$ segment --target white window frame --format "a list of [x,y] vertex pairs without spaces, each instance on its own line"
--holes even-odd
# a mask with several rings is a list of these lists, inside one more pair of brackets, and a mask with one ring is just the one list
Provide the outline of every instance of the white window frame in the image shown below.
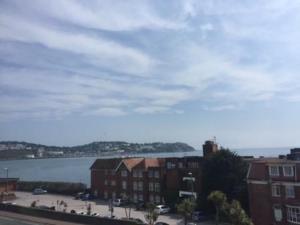
[[300,207],[295,206],[291,206],[287,205],[287,221],[295,224],[300,224]]
[[285,188],[285,192],[286,198],[295,198],[295,187],[292,185],[286,185]]
[[154,187],[155,192],[160,192],[160,183],[156,183],[155,182]]
[[[281,195],[281,189],[280,185],[276,184],[272,184],[271,189],[272,187],[272,197],[280,197]],[[279,195],[278,193],[279,190]]]
[[280,206],[276,205],[277,206],[273,206],[273,210],[274,216],[275,221],[278,222],[282,221],[283,216],[282,214],[282,210]]
[[[286,177],[293,177],[294,175],[294,166],[292,165],[284,165],[282,166],[283,170],[283,175]],[[286,170],[284,169],[289,168],[291,169],[291,174],[286,173]]]
[[[277,165],[269,165],[269,175],[272,176],[279,176],[280,175],[279,170],[279,166]],[[274,172],[272,169],[272,168],[276,168],[276,173],[272,173]]]
[[107,199],[108,197],[108,192],[106,191],[104,191],[104,199]]

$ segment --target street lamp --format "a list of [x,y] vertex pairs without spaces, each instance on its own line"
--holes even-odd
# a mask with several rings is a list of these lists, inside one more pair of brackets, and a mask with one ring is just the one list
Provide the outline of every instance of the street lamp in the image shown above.
[[8,191],[8,168],[4,168],[4,169],[6,172],[6,194]]

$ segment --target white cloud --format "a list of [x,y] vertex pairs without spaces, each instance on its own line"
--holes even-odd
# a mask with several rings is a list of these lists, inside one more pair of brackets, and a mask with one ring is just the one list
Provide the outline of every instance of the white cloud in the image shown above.
[[[300,33],[296,28],[300,21],[300,17],[295,14],[298,4],[288,5],[289,1],[259,1],[260,5],[252,1],[186,1],[179,1],[164,8],[164,3],[134,1],[130,4],[119,1],[100,1],[90,2],[65,0],[57,2],[35,1],[31,4],[25,5],[18,2],[6,2],[0,11],[0,57],[0,88],[1,118],[6,118],[29,117],[45,118],[53,116],[57,118],[74,113],[85,115],[112,116],[119,116],[131,113],[151,114],[156,113],[183,113],[185,109],[177,109],[181,103],[192,101],[208,111],[233,110],[245,106],[248,102],[269,101],[280,97],[285,100],[292,101],[299,98],[294,93],[299,91],[300,83],[298,76],[299,43]],[[293,13],[295,19],[282,19],[288,13]],[[33,53],[29,54],[30,49],[34,49]]]

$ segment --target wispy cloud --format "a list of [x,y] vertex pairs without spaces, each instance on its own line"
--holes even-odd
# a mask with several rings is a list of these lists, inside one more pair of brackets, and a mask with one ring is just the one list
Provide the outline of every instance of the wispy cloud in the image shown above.
[[299,3],[287,0],[267,1],[262,0],[252,1],[193,1],[195,0],[166,2],[150,1],[131,1],[130,3],[122,1],[95,1],[91,2],[71,0],[55,1],[50,2],[33,0],[30,5],[19,1],[0,1],[0,120],[13,120],[17,118],[59,118],[72,114],[103,116],[122,116],[134,113],[144,114],[179,113],[186,111],[182,103],[190,103],[200,105],[202,109],[215,111],[232,110],[242,107],[247,107],[248,102],[265,102],[279,99],[285,101],[295,101],[300,86],[299,71],[299,44],[300,32],[297,28],[300,23]]

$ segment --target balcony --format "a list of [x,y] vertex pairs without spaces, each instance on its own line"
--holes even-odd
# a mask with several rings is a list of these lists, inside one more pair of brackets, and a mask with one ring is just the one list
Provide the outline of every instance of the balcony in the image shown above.
[[184,191],[179,191],[179,197],[187,197],[194,196],[195,199],[197,199],[197,193],[196,192]]

